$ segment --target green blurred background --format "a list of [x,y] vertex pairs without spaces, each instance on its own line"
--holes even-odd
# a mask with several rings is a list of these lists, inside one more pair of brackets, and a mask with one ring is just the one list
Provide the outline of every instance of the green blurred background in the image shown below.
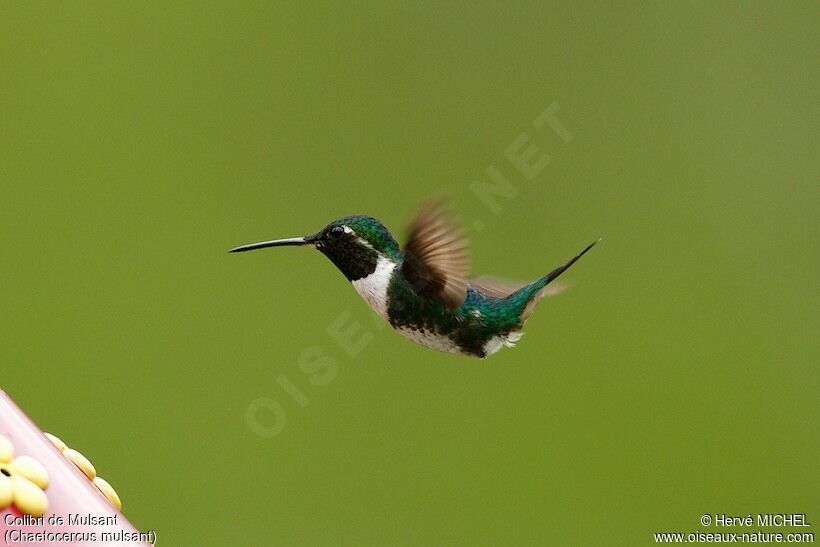
[[[382,4],[302,6],[266,3],[5,3],[0,28],[0,183],[2,187],[3,387],[38,424],[88,455],[123,496],[125,514],[139,529],[155,529],[163,545],[594,545],[650,544],[652,531],[695,531],[702,513],[804,512],[818,522],[818,312],[818,3],[554,4]],[[423,198],[448,194],[470,230],[474,272],[531,279],[548,271],[600,235],[605,240],[567,274],[574,290],[540,304],[520,345],[483,362],[429,351],[378,327],[366,305],[324,256],[302,248],[229,256],[227,248],[254,240],[309,234],[340,215],[367,213],[382,219],[402,239],[405,224]],[[551,162],[529,181],[505,157],[505,149],[523,133]],[[316,346],[339,367],[327,385],[314,385],[299,367],[300,355]],[[470,187],[474,181],[490,182],[486,168],[497,168],[517,191],[512,198],[496,196],[497,214]],[[351,358],[326,330],[337,319],[373,340]],[[286,423],[264,410],[255,416],[266,431],[284,425],[277,436],[257,436],[247,420],[249,405],[259,399],[280,404]],[[552,104],[572,137],[568,142],[532,121]],[[302,393],[297,402],[279,383],[282,377]]]

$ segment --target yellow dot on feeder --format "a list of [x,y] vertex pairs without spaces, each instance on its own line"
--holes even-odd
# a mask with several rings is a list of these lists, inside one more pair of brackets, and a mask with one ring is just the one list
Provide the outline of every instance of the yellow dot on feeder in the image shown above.
[[36,517],[44,514],[48,507],[48,501],[46,495],[37,485],[25,478],[18,476],[11,476],[10,480],[13,492],[14,504],[22,513],[28,514]]
[[47,488],[49,480],[48,474],[45,468],[36,460],[30,456],[21,456],[14,459],[12,465],[14,472],[26,478],[38,486],[43,489]]
[[11,480],[6,474],[0,472],[0,511],[6,508],[12,503],[13,497],[13,490]]
[[69,448],[63,451],[63,453],[67,459],[68,459],[78,467],[89,479],[93,480],[96,475],[96,471],[94,467],[88,459],[76,450]]
[[122,505],[121,500],[116,492],[110,484],[99,476],[94,478],[93,483],[117,510],[122,510]]
[[56,436],[49,433],[44,432],[44,434],[49,440],[58,450],[62,452],[68,448],[66,444],[62,440]]
[[0,463],[8,463],[12,460],[14,451],[13,446],[9,440],[5,436],[0,435]]

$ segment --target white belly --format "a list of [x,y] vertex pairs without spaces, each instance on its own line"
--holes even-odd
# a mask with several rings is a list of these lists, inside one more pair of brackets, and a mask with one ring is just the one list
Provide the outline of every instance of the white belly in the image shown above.
[[[387,291],[396,263],[390,260],[380,256],[375,270],[369,276],[353,281],[353,286],[363,299],[384,319],[389,321],[387,309],[388,305],[388,298]],[[430,331],[415,330],[403,327],[395,328],[397,333],[423,346],[440,351],[455,353],[462,353],[460,348],[448,338],[437,335]]]
[[[389,321],[388,312],[388,296],[387,292],[396,263],[380,255],[375,270],[369,276],[353,281],[353,286],[360,295],[376,312],[383,319]],[[447,337],[435,333],[429,330],[418,330],[405,327],[397,327],[396,332],[408,339],[422,346],[439,351],[458,354],[464,354],[463,350],[454,342]],[[488,357],[503,347],[512,347],[517,340],[524,334],[520,332],[512,332],[504,336],[496,336],[485,343],[483,350]]]
[[410,340],[425,347],[444,352],[460,354],[464,353],[460,347],[447,337],[436,334],[428,330],[417,330],[404,327],[399,327],[395,329],[397,333]]
[[396,267],[396,263],[382,256],[379,256],[376,268],[369,276],[353,281],[352,283],[354,287],[363,299],[384,319],[388,319],[387,312],[388,298],[387,291],[393,271]]

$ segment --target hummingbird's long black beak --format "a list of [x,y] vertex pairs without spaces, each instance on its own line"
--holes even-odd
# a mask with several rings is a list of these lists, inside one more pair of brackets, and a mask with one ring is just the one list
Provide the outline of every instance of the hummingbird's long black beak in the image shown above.
[[294,238],[288,238],[254,243],[241,246],[232,249],[228,252],[234,253],[260,249],[264,248],[280,246],[299,246],[309,244],[310,242],[306,237],[296,237]]

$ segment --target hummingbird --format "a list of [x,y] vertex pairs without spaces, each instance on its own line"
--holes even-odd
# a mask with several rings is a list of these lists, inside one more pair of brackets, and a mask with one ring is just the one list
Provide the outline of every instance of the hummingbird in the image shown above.
[[373,310],[401,335],[420,345],[439,351],[481,358],[491,355],[503,347],[512,347],[523,335],[522,328],[539,300],[562,289],[550,284],[598,242],[594,241],[574,257],[533,282],[527,284],[488,277],[469,278],[469,253],[464,231],[452,218],[443,202],[438,200],[425,203],[409,224],[407,240],[403,250],[385,226],[375,218],[365,215],[348,216],[335,220],[313,235],[266,241],[239,246],[228,252],[235,253],[280,246],[308,246],[316,248],[331,260]]

